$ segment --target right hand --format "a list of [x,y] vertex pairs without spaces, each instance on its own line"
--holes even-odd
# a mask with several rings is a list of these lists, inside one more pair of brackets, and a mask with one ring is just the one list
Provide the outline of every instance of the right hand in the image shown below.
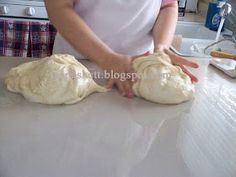
[[119,54],[113,54],[107,57],[101,65],[102,69],[111,74],[117,73],[117,75],[121,76],[118,78],[111,78],[111,76],[108,80],[107,87],[108,89],[112,89],[114,85],[117,87],[121,95],[127,97],[131,98],[134,96],[133,92],[132,87],[136,79],[136,75],[132,67],[132,62],[134,59],[144,55],[149,55],[150,53],[148,52],[142,55],[136,56],[121,55]]
[[[109,56],[108,56],[101,65],[102,69],[110,74],[110,78],[106,78],[108,79],[107,87],[108,89],[112,89],[114,85],[117,87],[121,95],[124,96],[131,98],[133,95],[132,87],[134,80],[133,82],[132,78],[127,78],[128,74],[128,72],[130,76],[133,72],[134,73],[132,69],[132,61],[133,57],[126,55],[113,54]],[[120,77],[118,78],[113,78],[114,74],[118,75]],[[112,75],[113,73],[113,77]]]

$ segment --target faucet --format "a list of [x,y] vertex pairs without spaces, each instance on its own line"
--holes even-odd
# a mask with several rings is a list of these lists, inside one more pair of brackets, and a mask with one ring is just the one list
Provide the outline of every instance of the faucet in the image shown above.
[[236,16],[232,10],[232,8],[231,4],[230,4],[226,2],[221,8],[220,13],[219,13],[221,17],[225,18],[225,28],[231,31],[232,31],[232,36],[226,35],[222,35],[227,38],[229,38],[230,37],[236,45]]
[[225,19],[225,28],[231,31],[232,31],[232,35],[227,34],[223,34],[223,36],[224,38],[209,45],[204,48],[204,52],[205,54],[207,53],[206,51],[211,47],[215,46],[220,43],[224,41],[230,41],[234,43],[235,49],[236,47],[236,16],[232,10],[232,6],[226,1],[227,2],[220,3],[218,7],[220,7],[221,8],[219,14],[221,17]]
[[223,5],[219,4],[220,9],[221,7],[219,14],[222,18],[226,18],[231,12],[232,11],[232,7],[231,4],[224,2],[226,3],[221,4]]
[[226,19],[225,24],[225,28],[231,31],[232,31],[232,36],[231,36],[234,42],[236,43],[236,15],[233,13],[231,13]]

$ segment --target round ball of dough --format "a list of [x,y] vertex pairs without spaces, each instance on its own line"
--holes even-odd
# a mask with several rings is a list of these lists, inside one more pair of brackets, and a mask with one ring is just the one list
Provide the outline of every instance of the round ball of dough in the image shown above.
[[8,73],[5,80],[8,90],[21,94],[30,101],[35,102],[47,104],[72,104],[82,100],[84,98],[95,91],[100,92],[104,92],[107,90],[105,88],[100,86],[95,83],[88,69],[79,62],[71,55],[65,55],[59,54],[35,61],[22,64],[16,67],[11,69]]
[[154,53],[154,54],[147,56],[137,58],[133,62],[133,67],[137,74],[139,78],[137,82],[133,86],[133,90],[136,96],[141,97],[147,100],[158,103],[167,104],[176,104],[190,100],[193,96],[195,88],[191,81],[190,77],[184,73],[180,67],[172,65],[169,56],[163,53]]

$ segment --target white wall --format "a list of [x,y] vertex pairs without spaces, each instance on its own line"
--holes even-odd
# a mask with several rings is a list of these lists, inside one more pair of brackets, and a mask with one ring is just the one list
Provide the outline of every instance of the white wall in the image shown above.
[[186,9],[187,11],[191,11],[196,12],[197,10],[197,6],[198,0],[187,0],[187,4]]

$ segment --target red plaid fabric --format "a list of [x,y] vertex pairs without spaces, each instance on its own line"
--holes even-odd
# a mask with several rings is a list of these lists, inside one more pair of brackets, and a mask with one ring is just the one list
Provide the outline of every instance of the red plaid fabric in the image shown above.
[[0,20],[0,55],[5,56],[13,56],[26,57],[28,52],[29,29],[29,25],[28,22],[18,21],[4,20]]
[[39,58],[51,55],[52,53],[53,46],[56,33],[56,29],[48,22],[32,22],[26,21],[6,20],[0,20],[0,56],[4,56],[31,57],[39,57]]
[[30,40],[29,45],[30,43],[29,50],[29,56],[33,57],[37,57],[42,58],[40,57],[50,56],[52,53],[56,32],[56,30],[50,23],[46,22],[32,22],[28,23],[30,24],[29,28],[30,34],[29,38]]

